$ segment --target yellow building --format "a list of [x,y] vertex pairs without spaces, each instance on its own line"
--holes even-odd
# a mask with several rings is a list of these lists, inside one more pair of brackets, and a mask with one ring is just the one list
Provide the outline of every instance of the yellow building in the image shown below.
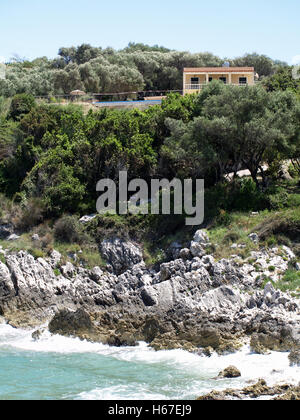
[[224,84],[240,86],[255,85],[255,71],[253,67],[203,67],[201,68],[185,68],[183,76],[183,94],[192,93],[199,93],[201,89],[208,84],[213,80],[221,80]]

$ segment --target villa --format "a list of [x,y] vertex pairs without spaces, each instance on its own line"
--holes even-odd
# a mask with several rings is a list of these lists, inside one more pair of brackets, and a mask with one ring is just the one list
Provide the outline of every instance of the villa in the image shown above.
[[185,68],[183,75],[183,94],[194,93],[198,93],[205,86],[213,80],[219,80],[226,84],[240,86],[255,85],[255,71],[254,67],[229,67],[227,64],[223,67],[212,67],[190,68]]

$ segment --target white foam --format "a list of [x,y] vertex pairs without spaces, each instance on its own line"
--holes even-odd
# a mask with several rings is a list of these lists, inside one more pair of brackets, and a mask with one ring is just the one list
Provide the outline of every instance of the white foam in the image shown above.
[[[249,346],[245,346],[242,350],[234,354],[219,356],[215,354],[210,358],[200,356],[181,350],[160,351],[156,352],[145,343],[141,343],[136,347],[126,347],[118,348],[96,343],[92,343],[78,339],[52,335],[46,330],[38,341],[34,341],[32,337],[33,330],[17,330],[5,324],[0,324],[0,351],[14,350],[46,353],[71,354],[81,354],[90,353],[104,357],[109,357],[121,362],[128,363],[128,369],[130,374],[130,364],[134,364],[141,368],[164,370],[164,382],[160,383],[154,389],[149,384],[141,383],[137,376],[126,383],[112,381],[112,385],[86,391],[78,395],[78,399],[94,399],[98,400],[109,399],[123,400],[130,399],[190,399],[209,392],[213,389],[238,388],[245,386],[250,381],[255,381],[260,378],[265,379],[269,385],[282,382],[296,383],[300,382],[300,367],[289,367],[288,353],[273,352],[269,355],[257,355],[250,352]],[[234,380],[214,380],[218,373],[230,365],[234,365],[241,371],[242,377]],[[175,384],[172,378],[179,378]]]
[[166,395],[162,393],[154,393],[150,391],[150,386],[138,384],[131,385],[133,384],[128,385],[124,384],[125,385],[118,385],[105,388],[101,389],[96,389],[88,392],[84,392],[80,394],[76,399],[83,400],[166,400]]

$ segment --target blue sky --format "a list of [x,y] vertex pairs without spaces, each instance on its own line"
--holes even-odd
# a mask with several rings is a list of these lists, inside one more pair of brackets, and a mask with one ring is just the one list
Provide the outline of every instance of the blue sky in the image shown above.
[[294,57],[300,55],[300,0],[252,0],[248,2],[233,0],[212,1],[206,0],[181,1],[175,0],[111,0],[0,0],[0,57],[8,59],[14,54],[31,59],[40,56],[56,57],[59,47],[89,43],[94,46],[111,46],[117,49],[125,47],[130,41],[163,45],[172,49],[200,52],[209,51],[222,57],[236,57],[248,52],[256,52],[291,63]]

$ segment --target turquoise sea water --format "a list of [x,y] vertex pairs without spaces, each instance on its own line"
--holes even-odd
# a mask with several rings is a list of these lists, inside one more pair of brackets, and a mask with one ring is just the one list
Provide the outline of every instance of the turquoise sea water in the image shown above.
[[[81,341],[77,339],[52,336],[46,331],[37,343],[31,337],[32,331],[16,330],[5,324],[0,324],[0,399],[95,399],[99,400],[158,399],[166,400],[171,399],[194,399],[198,396],[211,390],[243,386],[251,379],[265,378],[270,383],[285,381],[300,382],[300,369],[288,367],[288,353],[273,353],[268,356],[252,355],[247,347],[237,354],[225,356],[202,357],[180,350],[154,352],[144,343],[140,343],[139,347],[116,348]],[[233,364],[242,371],[242,378],[233,380],[217,380],[213,379],[223,369]]]

